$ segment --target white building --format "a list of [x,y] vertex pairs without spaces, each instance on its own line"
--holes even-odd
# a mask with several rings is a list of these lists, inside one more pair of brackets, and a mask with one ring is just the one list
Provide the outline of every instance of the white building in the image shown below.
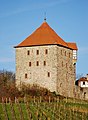
[[78,80],[78,86],[82,87],[83,88],[87,88],[88,86],[88,74],[87,77],[83,77]]

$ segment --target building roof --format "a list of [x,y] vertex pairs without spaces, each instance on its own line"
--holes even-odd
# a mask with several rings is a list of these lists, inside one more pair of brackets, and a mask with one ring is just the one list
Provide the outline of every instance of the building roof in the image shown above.
[[83,77],[78,80],[79,82],[84,81],[88,81],[86,77]]
[[78,50],[76,43],[69,43],[71,42],[67,43],[69,48],[72,48],[74,50]]
[[43,22],[41,26],[38,28],[29,36],[22,42],[16,46],[15,47],[15,48],[20,47],[24,47],[38,45],[48,45],[53,44],[51,45],[55,44],[59,45],[72,49],[77,49],[76,43],[69,43],[65,42],[62,38],[58,36],[54,30],[46,23],[48,22]]

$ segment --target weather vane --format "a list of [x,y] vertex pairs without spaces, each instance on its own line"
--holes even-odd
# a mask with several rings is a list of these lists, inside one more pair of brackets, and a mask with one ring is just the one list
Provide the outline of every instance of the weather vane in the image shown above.
[[44,20],[46,23],[46,11],[44,14]]

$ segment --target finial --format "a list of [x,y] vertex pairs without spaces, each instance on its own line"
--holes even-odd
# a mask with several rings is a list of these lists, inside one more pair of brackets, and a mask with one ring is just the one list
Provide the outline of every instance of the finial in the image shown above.
[[44,20],[46,23],[46,11],[44,14]]

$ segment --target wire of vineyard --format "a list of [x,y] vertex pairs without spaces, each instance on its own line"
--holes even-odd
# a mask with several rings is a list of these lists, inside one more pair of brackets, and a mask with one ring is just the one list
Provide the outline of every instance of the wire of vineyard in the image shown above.
[[48,101],[43,100],[42,97],[36,98],[34,95],[33,99],[29,100],[25,97],[24,98],[24,99],[20,101],[16,98],[12,102],[10,98],[2,98],[2,102],[0,104],[0,120],[88,120],[88,101],[84,101],[80,100],[82,101],[77,100],[73,99],[75,100],[65,98],[63,99],[59,99],[59,97],[55,97],[52,101],[50,97],[49,96]]
[[4,71],[0,71],[0,120],[88,120],[88,101],[84,100],[79,100],[71,98],[67,98],[63,96],[58,95],[57,96],[55,92],[52,93],[48,90],[44,88],[42,88],[36,85],[31,86],[29,85],[27,86],[23,85],[25,84],[21,85],[21,91],[18,90],[15,85],[15,74],[11,72],[3,70]]

